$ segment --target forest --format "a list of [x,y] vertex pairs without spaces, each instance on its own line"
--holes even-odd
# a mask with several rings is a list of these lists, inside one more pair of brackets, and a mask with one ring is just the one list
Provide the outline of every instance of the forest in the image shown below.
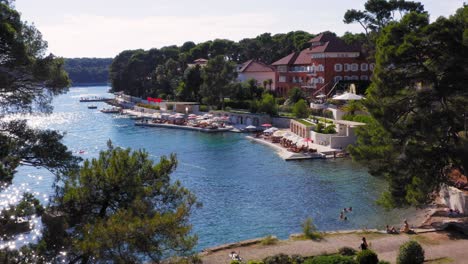
[[112,58],[66,58],[64,61],[64,68],[68,73],[73,85],[94,84],[104,84],[108,83],[109,79],[109,67],[112,62]]

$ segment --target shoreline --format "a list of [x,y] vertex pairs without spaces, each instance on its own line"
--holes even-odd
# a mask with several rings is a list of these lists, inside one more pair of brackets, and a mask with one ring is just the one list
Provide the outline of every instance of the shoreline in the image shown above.
[[[437,206],[429,206],[425,208],[419,209],[414,213],[406,218],[409,223],[417,223],[412,225],[411,224],[411,229],[416,231],[417,234],[432,232],[436,232],[438,230],[434,228],[427,228],[427,224],[431,219],[437,212]],[[208,255],[212,253],[228,249],[251,246],[260,244],[264,237],[259,238],[253,238],[245,240],[228,243],[206,248],[201,250],[200,253],[202,255]],[[366,233],[387,234],[385,229],[372,228],[368,229],[366,228],[364,229],[341,229],[319,232],[325,235],[343,235],[361,233]],[[277,241],[288,241],[293,240],[302,235],[301,233],[294,233],[290,234],[288,239],[282,239]],[[276,238],[274,234],[271,235]]]

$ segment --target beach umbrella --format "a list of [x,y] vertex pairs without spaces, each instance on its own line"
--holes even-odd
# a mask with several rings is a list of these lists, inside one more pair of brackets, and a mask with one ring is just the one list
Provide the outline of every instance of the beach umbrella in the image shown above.
[[266,124],[263,124],[260,126],[265,127],[272,127],[272,125],[268,123],[264,123]]
[[265,133],[270,133],[275,132],[270,129],[272,128],[270,128],[263,131]]
[[310,138],[304,138],[303,141],[306,142],[307,142],[307,148],[309,148],[309,147],[308,143],[312,141]]
[[317,98],[324,98],[327,96],[324,94],[320,94],[315,97]]
[[333,99],[336,100],[357,100],[366,99],[363,96],[354,94],[352,93],[343,93],[342,95],[334,96]]
[[245,128],[247,129],[256,129],[256,127],[252,125],[250,125]]
[[187,116],[192,117],[197,117],[197,115],[195,114],[190,114]]
[[193,120],[198,118],[195,116],[189,116],[188,119]]
[[279,129],[275,127],[270,127],[272,128],[268,128],[273,132],[280,130]]

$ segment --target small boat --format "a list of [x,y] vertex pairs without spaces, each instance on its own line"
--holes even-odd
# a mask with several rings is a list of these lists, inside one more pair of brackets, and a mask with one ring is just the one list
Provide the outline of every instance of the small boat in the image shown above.
[[97,109],[97,106],[95,105],[88,105],[88,109]]

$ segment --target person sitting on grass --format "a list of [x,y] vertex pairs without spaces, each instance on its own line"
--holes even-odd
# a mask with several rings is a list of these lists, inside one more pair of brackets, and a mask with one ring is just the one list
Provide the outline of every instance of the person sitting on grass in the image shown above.
[[406,219],[404,221],[404,225],[400,230],[400,232],[405,233],[410,233],[411,231],[408,223]]
[[398,234],[398,232],[395,228],[394,226],[390,227],[389,226],[388,224],[386,227],[386,232],[389,234]]
[[365,237],[362,238],[362,244],[361,242],[360,249],[362,250],[366,250],[368,249],[368,245]]

